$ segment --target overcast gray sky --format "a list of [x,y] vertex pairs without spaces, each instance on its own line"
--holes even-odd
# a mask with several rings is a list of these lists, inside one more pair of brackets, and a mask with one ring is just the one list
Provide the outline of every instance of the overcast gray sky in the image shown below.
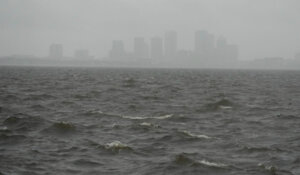
[[192,50],[194,41],[193,37],[196,30],[205,29],[217,36],[224,35],[230,43],[238,44],[240,49],[240,59],[250,59],[271,56],[281,56],[290,59],[296,52],[300,52],[300,0],[294,0],[0,0],[0,56],[15,54],[33,54],[39,56],[47,56],[50,43],[63,43],[66,55],[73,55],[74,50],[80,48],[89,49],[92,54],[98,57],[105,56],[110,48],[112,40],[119,39],[124,40],[128,51],[132,50],[133,36],[143,36],[147,38],[153,36],[163,36],[166,30],[174,30],[178,32],[179,47]]

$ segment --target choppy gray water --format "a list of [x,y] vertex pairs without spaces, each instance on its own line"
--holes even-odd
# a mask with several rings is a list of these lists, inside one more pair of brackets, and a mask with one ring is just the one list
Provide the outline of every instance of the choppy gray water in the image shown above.
[[221,174],[244,175],[275,175],[300,175],[300,72],[286,71],[227,71],[215,70],[111,69],[56,68],[0,67],[0,174],[150,174],[195,174],[216,175]]

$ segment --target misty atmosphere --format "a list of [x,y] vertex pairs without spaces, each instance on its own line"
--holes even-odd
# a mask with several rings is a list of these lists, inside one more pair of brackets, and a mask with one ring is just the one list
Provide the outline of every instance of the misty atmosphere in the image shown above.
[[34,0],[0,0],[0,175],[38,174],[89,175],[108,174],[123,175],[180,175],[184,174],[225,175],[300,175],[300,27],[300,1],[294,0]]
[[79,0],[48,1],[30,0],[26,1],[16,0],[0,0],[0,23],[1,27],[0,38],[0,65],[26,65],[59,66],[63,65],[67,66],[134,67],[157,67],[232,68],[285,69],[300,69],[300,42],[299,2],[295,0],[284,1],[280,0],[265,0],[261,1],[241,0],[229,0],[225,1],[217,0],[157,0],[153,1],[147,0],[91,0],[87,1]]

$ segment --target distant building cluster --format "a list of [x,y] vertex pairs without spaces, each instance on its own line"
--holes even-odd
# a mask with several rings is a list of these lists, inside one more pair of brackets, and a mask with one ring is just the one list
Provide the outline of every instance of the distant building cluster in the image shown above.
[[[51,59],[58,60],[62,60],[64,58],[63,49],[63,45],[61,44],[51,44],[49,48],[49,58]],[[80,50],[75,50],[73,59],[78,60],[86,60],[94,58],[91,56],[90,55],[88,50],[84,49],[78,49]]]
[[89,50],[83,49],[74,50],[74,56],[65,56],[64,49],[62,44],[51,44],[49,47],[49,54],[45,57],[37,57],[33,55],[16,55],[0,57],[0,65],[39,65],[43,66],[47,65],[54,66],[92,66],[115,67],[153,67],[192,68],[216,68],[259,69],[300,69],[300,52],[295,53],[294,58],[284,58],[279,56],[275,56],[260,58],[249,60],[238,60],[239,52],[237,45],[228,43],[224,36],[217,37],[205,30],[200,30],[195,32],[192,45],[194,46],[188,50],[181,49],[177,46],[179,45],[178,36],[176,31],[166,31],[163,37],[157,36],[147,39],[143,37],[137,37],[133,38],[133,50],[128,52],[125,48],[125,43],[121,40],[113,40],[108,56],[101,59],[97,59],[90,55]]
[[63,46],[60,44],[51,44],[49,48],[49,57],[52,58],[60,59],[63,58]]
[[124,42],[121,40],[116,40],[112,41],[112,47],[109,53],[109,60],[120,61],[130,60],[141,61],[150,60],[155,62],[168,63],[172,63],[176,62],[180,64],[188,63],[195,64],[193,63],[210,64],[218,64],[222,65],[227,64],[231,64],[237,61],[238,57],[238,49],[237,45],[230,44],[229,45],[225,37],[219,37],[216,41],[214,35],[204,30],[200,30],[195,32],[194,41],[194,49],[188,50],[178,49],[178,39],[176,31],[166,31],[164,38],[156,36],[151,38],[148,43],[144,37],[137,37],[133,39],[133,52],[127,52],[125,49]]

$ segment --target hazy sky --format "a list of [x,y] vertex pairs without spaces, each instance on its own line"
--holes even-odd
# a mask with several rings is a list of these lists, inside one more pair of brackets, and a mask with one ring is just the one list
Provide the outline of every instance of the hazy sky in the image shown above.
[[105,56],[110,48],[112,40],[117,39],[124,40],[128,51],[132,51],[133,37],[142,36],[148,38],[152,36],[163,36],[166,30],[174,30],[178,32],[179,47],[186,49],[193,49],[194,38],[194,31],[204,29],[217,36],[224,35],[230,43],[238,44],[240,49],[240,59],[250,59],[271,56],[281,56],[290,59],[296,52],[300,52],[300,0],[294,0],[0,0],[0,56],[15,54],[33,54],[39,56],[47,56],[50,43],[60,43],[64,45],[65,54],[72,56],[75,49],[89,49],[92,55],[99,57]]

